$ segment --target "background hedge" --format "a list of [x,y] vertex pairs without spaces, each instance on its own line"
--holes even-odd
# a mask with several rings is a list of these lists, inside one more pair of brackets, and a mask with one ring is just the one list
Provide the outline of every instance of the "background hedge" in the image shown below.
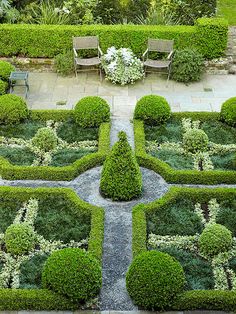
[[104,52],[109,47],[114,45],[119,48],[125,45],[133,50],[134,53],[141,57],[142,53],[146,50],[148,38],[174,39],[175,43],[175,48],[194,47],[205,57],[211,59],[217,57],[222,56],[226,47],[228,26],[226,21],[222,19],[216,19],[202,18],[197,21],[196,26],[166,26],[124,25],[85,25],[81,26],[63,25],[42,25],[0,24],[0,50],[1,56],[16,56],[21,55],[29,57],[53,57],[65,50],[70,50],[72,47],[72,36],[77,36],[98,35],[100,39],[100,45]]

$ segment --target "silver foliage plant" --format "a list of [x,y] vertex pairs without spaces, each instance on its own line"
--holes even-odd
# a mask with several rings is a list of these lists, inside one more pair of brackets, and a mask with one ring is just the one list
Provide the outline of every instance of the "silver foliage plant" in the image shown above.
[[106,75],[106,79],[111,81],[112,83],[117,84],[125,85],[131,83],[131,84],[140,79],[144,77],[143,65],[141,61],[135,56],[131,49],[127,48],[123,48],[117,49],[113,46],[107,49],[107,53],[102,56],[102,65]]

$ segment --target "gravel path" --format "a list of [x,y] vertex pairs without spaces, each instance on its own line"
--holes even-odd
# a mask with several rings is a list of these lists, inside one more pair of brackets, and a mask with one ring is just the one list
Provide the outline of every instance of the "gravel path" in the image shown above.
[[132,148],[134,149],[134,141],[133,126],[129,119],[125,119],[121,120],[118,118],[114,118],[112,119],[110,135],[111,146],[115,145],[114,144],[118,139],[118,134],[121,130],[122,131],[126,132],[128,141]]

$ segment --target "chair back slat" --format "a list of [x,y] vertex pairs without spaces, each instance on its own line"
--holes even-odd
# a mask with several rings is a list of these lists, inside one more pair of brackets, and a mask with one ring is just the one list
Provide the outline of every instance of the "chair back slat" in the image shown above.
[[148,39],[148,50],[151,51],[164,52],[168,53],[172,51],[173,49],[174,41],[172,40],[166,40],[152,39]]
[[77,49],[75,50],[84,49],[97,49],[99,44],[98,37],[96,36],[86,36],[82,37],[73,37],[73,48]]

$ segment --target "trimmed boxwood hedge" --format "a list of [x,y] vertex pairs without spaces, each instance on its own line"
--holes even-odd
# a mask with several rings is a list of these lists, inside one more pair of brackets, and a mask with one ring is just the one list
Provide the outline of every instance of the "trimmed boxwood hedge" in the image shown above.
[[[3,179],[12,180],[27,180],[25,179],[34,180],[49,180],[58,181],[62,180],[69,181],[73,179],[85,171],[91,168],[103,163],[110,149],[110,123],[102,123],[100,126],[99,131],[98,152],[87,155],[82,158],[77,160],[72,164],[68,166],[60,167],[44,166],[46,167],[34,166],[36,167],[26,166],[17,166],[13,165],[6,159],[0,156],[0,173]],[[52,119],[55,121],[65,121],[73,117],[73,110],[33,110],[29,113],[32,120],[41,121],[46,121]]]
[[99,35],[100,43],[103,52],[110,46],[123,47],[124,41],[127,47],[131,48],[140,58],[146,49],[148,38],[174,39],[175,43],[175,48],[194,47],[205,57],[210,59],[222,56],[226,48],[228,25],[225,19],[202,18],[197,21],[196,26],[172,26],[120,25],[85,25],[81,26],[67,25],[44,25],[0,24],[0,50],[2,56],[24,55],[30,57],[54,57],[63,51],[72,49],[72,36],[84,36]]
[[[136,157],[140,166],[148,168],[160,174],[166,181],[170,183],[187,184],[204,184],[208,185],[221,184],[236,184],[236,178],[235,171],[226,171],[218,170],[204,171],[200,172],[196,170],[175,170],[165,162],[146,153],[145,146],[145,136],[144,125],[143,121],[139,120],[134,120],[134,127],[135,147]],[[220,119],[220,113],[194,112],[195,113],[187,112],[182,112],[180,113],[172,113],[173,118],[180,120],[184,118],[199,119],[202,121],[212,120],[212,121]]]
[[[102,256],[102,251],[104,232],[104,212],[103,208],[91,205],[80,199],[74,191],[68,188],[33,188],[11,187],[0,187],[0,201],[4,200],[8,201],[12,199],[13,203],[15,199],[17,199],[24,202],[31,198],[44,199],[50,195],[56,199],[60,195],[62,195],[70,201],[71,203],[76,205],[80,211],[88,213],[91,215],[91,227],[88,244],[88,250],[101,264]],[[30,290],[26,289],[0,289],[0,310],[72,310],[78,308],[78,306],[62,296],[61,296],[45,289]]]
[[[151,203],[145,205],[143,204],[136,205],[133,209],[132,216],[132,234],[133,232],[132,245],[133,257],[137,256],[142,253],[147,251],[146,240],[147,242],[147,224],[146,217],[151,213],[159,211],[173,203],[177,199],[189,199],[195,202],[208,202],[210,199],[215,198],[219,201],[228,200],[236,200],[236,189],[232,188],[217,188],[213,189],[209,188],[191,188],[171,187],[168,193],[161,198]],[[171,308],[171,310],[176,310],[180,311],[187,310],[211,310],[236,311],[236,291],[202,290],[194,290],[192,291],[186,291],[177,298]]]

